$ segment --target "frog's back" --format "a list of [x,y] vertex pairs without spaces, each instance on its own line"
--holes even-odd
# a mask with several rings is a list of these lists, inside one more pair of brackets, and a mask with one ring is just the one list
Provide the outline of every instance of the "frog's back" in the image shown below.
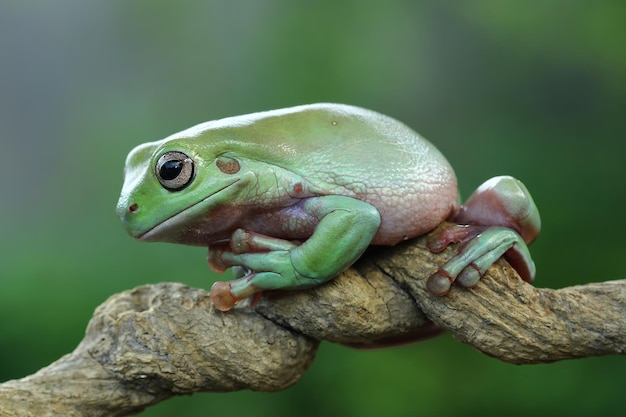
[[[453,169],[443,155],[428,141],[399,121],[375,112],[350,106],[320,105],[320,110],[329,110],[329,116],[320,117],[319,123],[327,126],[325,136],[333,141],[320,150],[314,163],[307,165],[313,172],[315,176],[338,186],[340,190],[349,190],[354,196],[375,206],[380,211],[382,222],[379,231],[374,239],[373,244],[394,244],[401,240],[423,234],[433,229],[457,210],[458,204],[457,182]],[[343,114],[335,123],[325,118]],[[315,141],[314,135],[308,140]]]
[[236,117],[209,123],[211,129],[226,130],[230,148],[240,145],[247,150],[253,148],[256,157],[294,172],[314,185],[320,194],[337,194],[350,196],[368,202],[377,208],[381,215],[381,227],[374,239],[373,244],[394,244],[401,240],[423,234],[433,229],[455,211],[458,203],[457,182],[452,168],[444,157],[431,143],[397,120],[372,111],[352,106],[336,104],[314,104]]

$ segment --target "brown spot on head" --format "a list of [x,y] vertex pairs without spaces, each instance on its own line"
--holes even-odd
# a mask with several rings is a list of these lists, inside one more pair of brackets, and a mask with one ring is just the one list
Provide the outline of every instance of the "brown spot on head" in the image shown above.
[[238,161],[232,158],[228,157],[222,157],[217,158],[215,162],[218,169],[222,172],[226,174],[234,174],[240,171],[240,165]]

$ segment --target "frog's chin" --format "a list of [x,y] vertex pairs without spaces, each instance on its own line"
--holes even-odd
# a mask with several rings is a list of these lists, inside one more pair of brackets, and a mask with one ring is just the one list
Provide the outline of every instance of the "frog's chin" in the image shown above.
[[137,234],[135,238],[142,241],[161,242],[169,242],[196,245],[206,245],[206,238],[205,233],[211,231],[203,231],[201,227],[193,227],[194,223],[199,219],[205,216],[210,209],[207,207],[213,203],[214,197],[238,182],[238,179],[193,204],[179,211],[142,233]]

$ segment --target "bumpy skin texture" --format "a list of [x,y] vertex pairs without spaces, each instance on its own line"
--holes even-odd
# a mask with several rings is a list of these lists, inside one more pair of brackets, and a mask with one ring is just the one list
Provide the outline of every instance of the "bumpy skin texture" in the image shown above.
[[[161,241],[209,247],[209,264],[218,271],[237,265],[239,279],[225,283],[217,283],[212,292],[217,307],[226,311],[240,299],[262,290],[306,288],[331,279],[354,262],[370,244],[388,245],[429,232],[442,222],[463,214],[468,222],[477,210],[459,208],[456,177],[448,162],[432,144],[401,123],[384,115],[357,107],[335,104],[315,104],[228,118],[201,124],[159,141],[140,145],[130,153],[126,161],[125,180],[117,208],[118,214],[130,235],[145,241]],[[434,292],[445,293],[449,272],[444,269]],[[529,203],[523,195],[521,200],[503,204],[515,208]],[[514,242],[506,241],[509,249],[520,241],[514,236]],[[531,262],[529,256],[522,255],[523,262]],[[458,239],[443,239],[442,245]],[[490,240],[486,245],[501,244]],[[473,268],[474,255],[468,262]]]

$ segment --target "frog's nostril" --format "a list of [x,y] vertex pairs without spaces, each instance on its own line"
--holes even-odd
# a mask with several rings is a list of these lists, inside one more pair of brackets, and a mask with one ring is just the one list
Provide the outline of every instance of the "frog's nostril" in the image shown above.
[[129,211],[129,212],[133,213],[139,209],[138,204],[134,203],[130,205],[128,209]]

